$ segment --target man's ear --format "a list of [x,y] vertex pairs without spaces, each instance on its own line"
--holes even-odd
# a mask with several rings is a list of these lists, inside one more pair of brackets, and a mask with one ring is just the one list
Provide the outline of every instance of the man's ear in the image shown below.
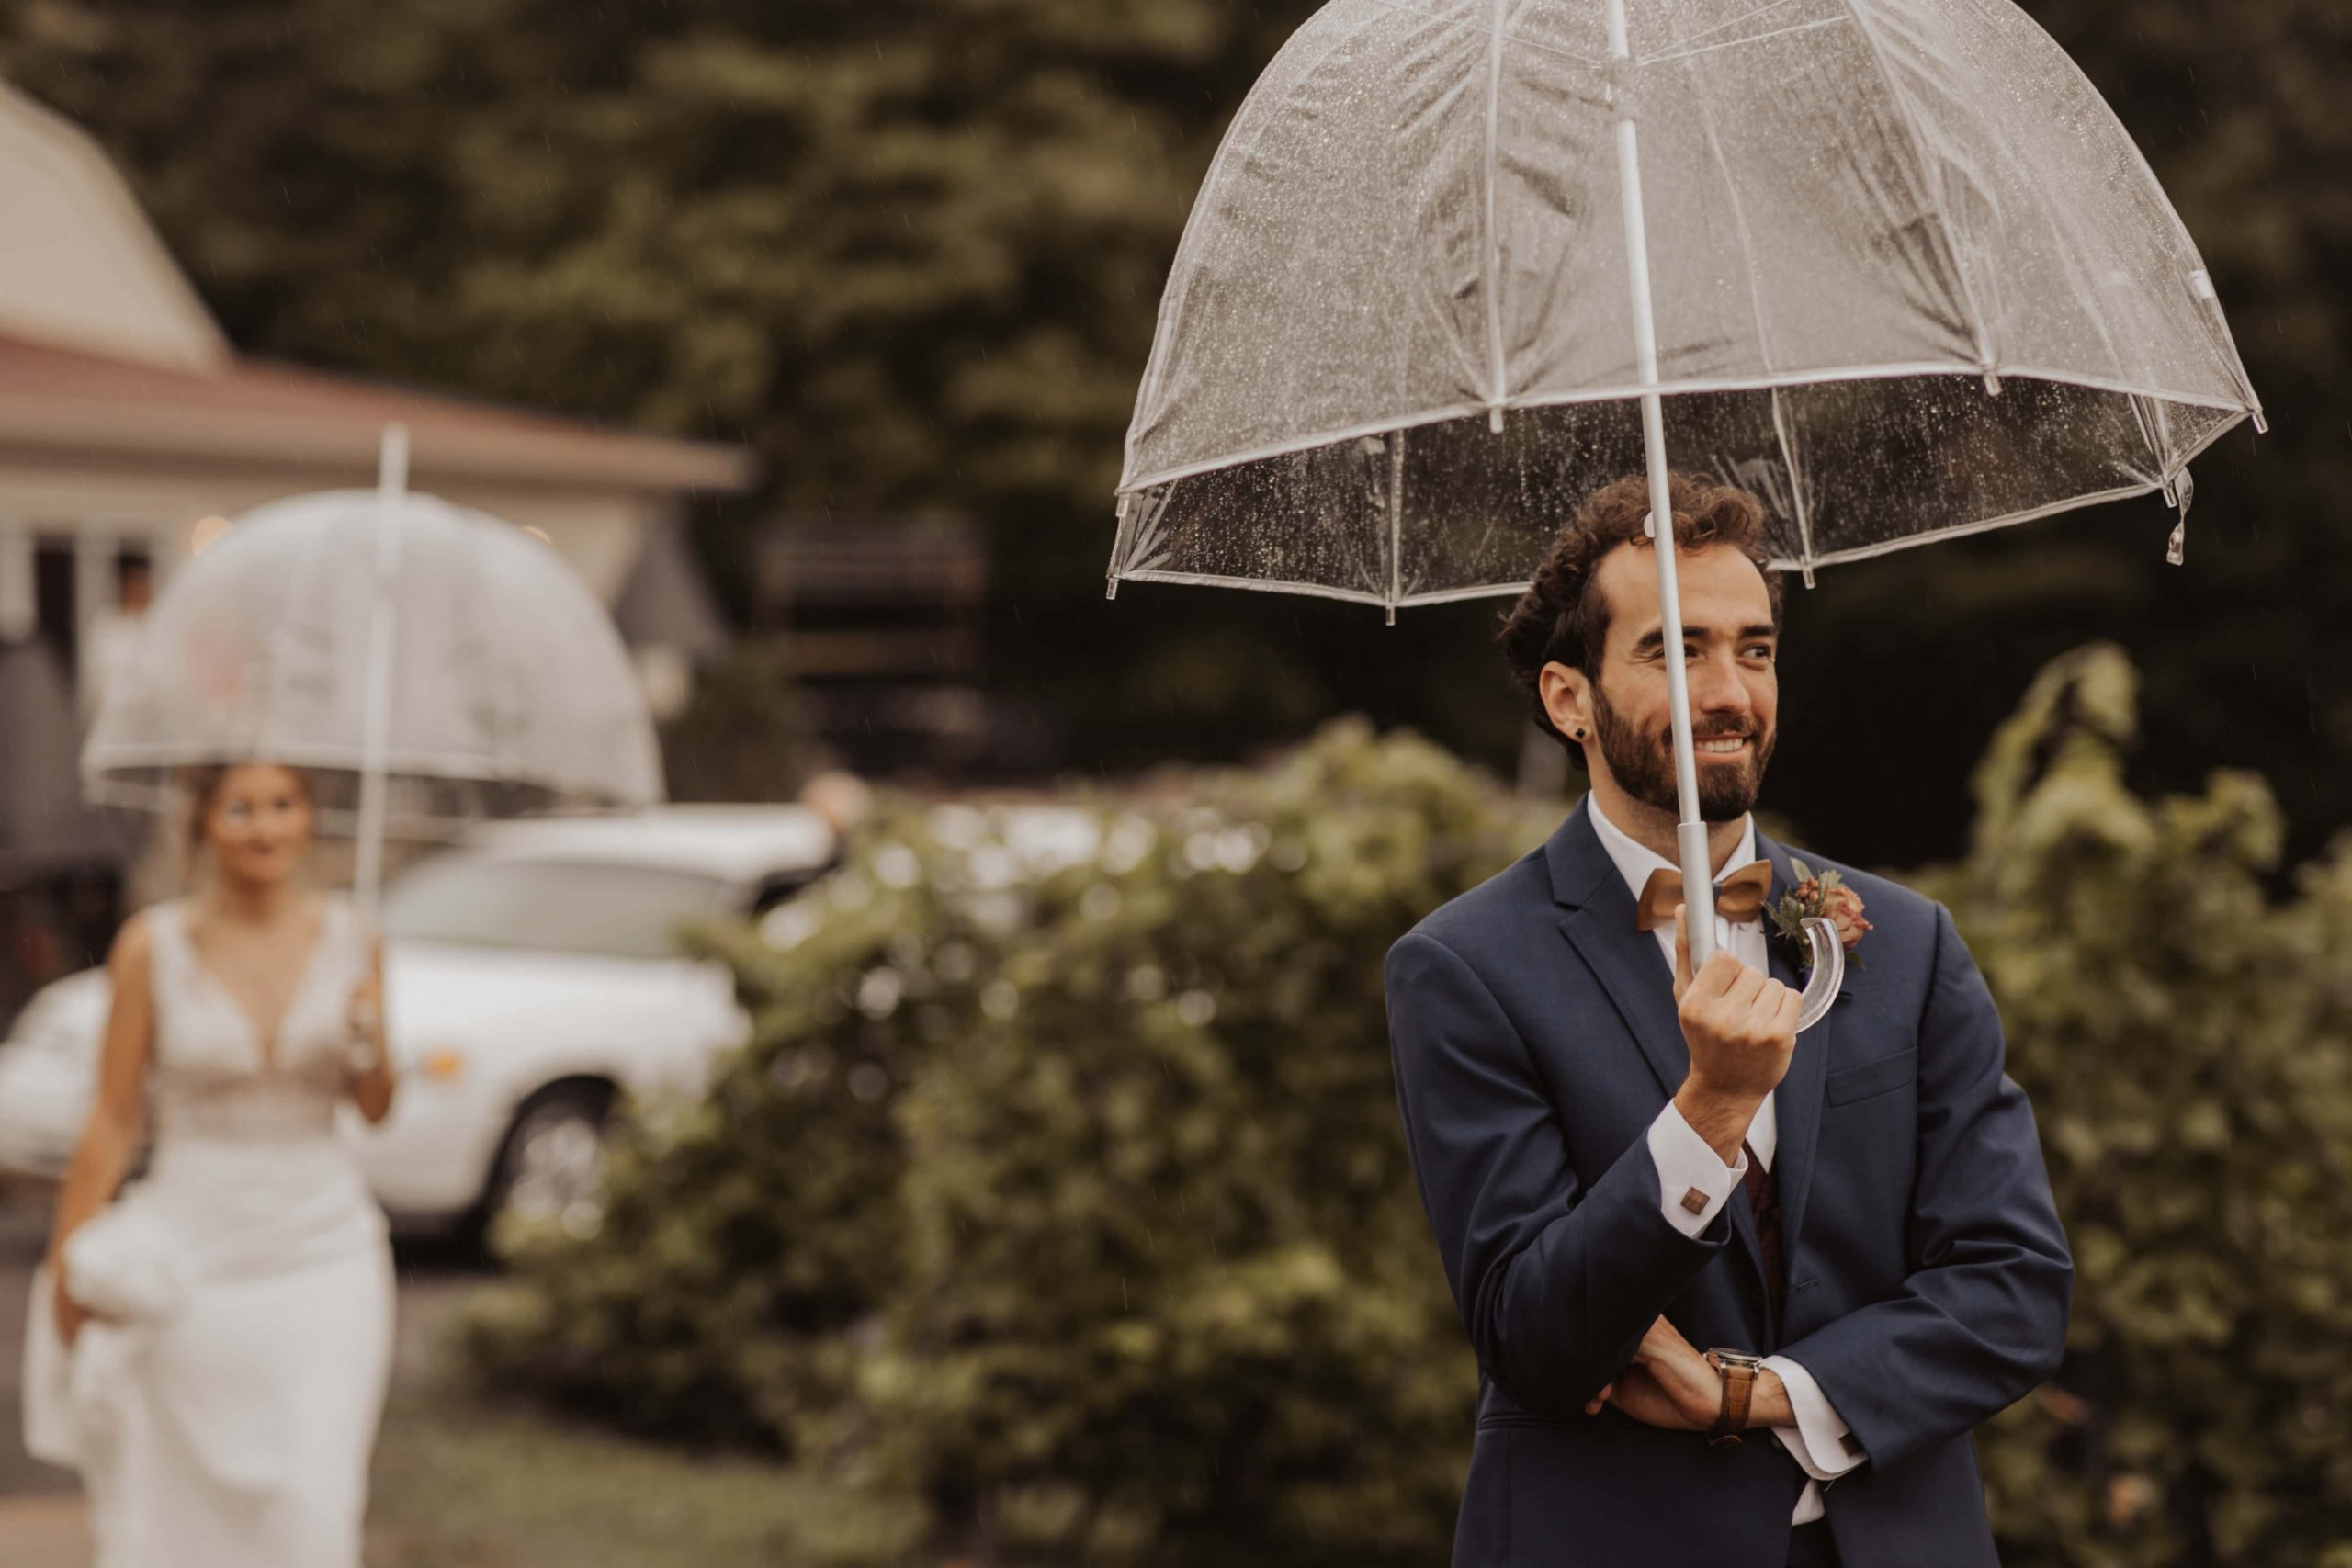
[[1555,728],[1573,742],[1580,742],[1589,738],[1593,726],[1590,678],[1580,670],[1556,660],[1546,663],[1539,672],[1539,692],[1545,710]]

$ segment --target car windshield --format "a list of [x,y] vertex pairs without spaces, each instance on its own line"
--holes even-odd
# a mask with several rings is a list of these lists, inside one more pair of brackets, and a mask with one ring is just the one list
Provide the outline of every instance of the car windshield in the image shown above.
[[658,867],[498,858],[456,852],[442,855],[413,867],[388,890],[384,926],[389,936],[404,940],[654,960],[677,954],[682,924],[727,913],[725,883],[708,875]]

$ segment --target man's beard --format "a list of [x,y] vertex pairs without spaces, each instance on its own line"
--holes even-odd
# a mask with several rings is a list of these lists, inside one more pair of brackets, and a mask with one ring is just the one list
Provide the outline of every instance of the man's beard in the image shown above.
[[[1598,681],[1592,682],[1595,728],[1602,756],[1617,783],[1635,800],[1679,818],[1680,807],[1675,773],[1670,728],[1658,737],[1645,736],[1613,708]],[[1702,761],[1697,764],[1701,820],[1707,822],[1733,822],[1754,807],[1777,737],[1767,728],[1753,733],[1752,756],[1737,769]],[[1717,725],[1709,731],[1699,731],[1694,721],[1694,741],[1750,734],[1746,728]]]

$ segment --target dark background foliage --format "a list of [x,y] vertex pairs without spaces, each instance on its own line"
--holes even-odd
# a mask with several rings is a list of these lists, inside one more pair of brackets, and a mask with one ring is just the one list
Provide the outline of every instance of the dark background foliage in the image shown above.
[[[1049,698],[1070,767],[1235,757],[1342,710],[1405,723],[1505,770],[1524,729],[1489,638],[1495,604],[1417,611],[1393,630],[1359,607],[1141,585],[1105,604],[1111,488],[1167,262],[1216,136],[1307,0],[0,0],[0,73],[89,127],[121,160],[206,295],[248,349],[752,444],[770,465],[765,492],[700,518],[703,551],[740,608],[744,526],[766,509],[951,508],[989,525],[998,576],[989,679]],[[2166,515],[2153,499],[1833,571],[1792,600],[1785,736],[1768,802],[1832,853],[1905,863],[1961,850],[1966,770],[2033,670],[2092,635],[2127,646],[2147,681],[2143,784],[2185,788],[2218,764],[2254,768],[2272,781],[2299,854],[2352,813],[2352,695],[2339,629],[2352,615],[2352,121],[2340,112],[2352,7],[2298,0],[2029,0],[2132,130],[2202,245],[2274,429],[2234,434],[2201,463],[2186,570],[2163,564]]]

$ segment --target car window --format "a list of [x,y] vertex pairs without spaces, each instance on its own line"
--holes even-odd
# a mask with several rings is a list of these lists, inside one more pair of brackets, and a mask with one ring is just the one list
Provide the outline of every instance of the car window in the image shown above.
[[384,925],[389,936],[403,940],[642,959],[673,956],[683,924],[726,913],[727,883],[705,874],[657,867],[497,858],[450,852],[416,865],[388,889]]

